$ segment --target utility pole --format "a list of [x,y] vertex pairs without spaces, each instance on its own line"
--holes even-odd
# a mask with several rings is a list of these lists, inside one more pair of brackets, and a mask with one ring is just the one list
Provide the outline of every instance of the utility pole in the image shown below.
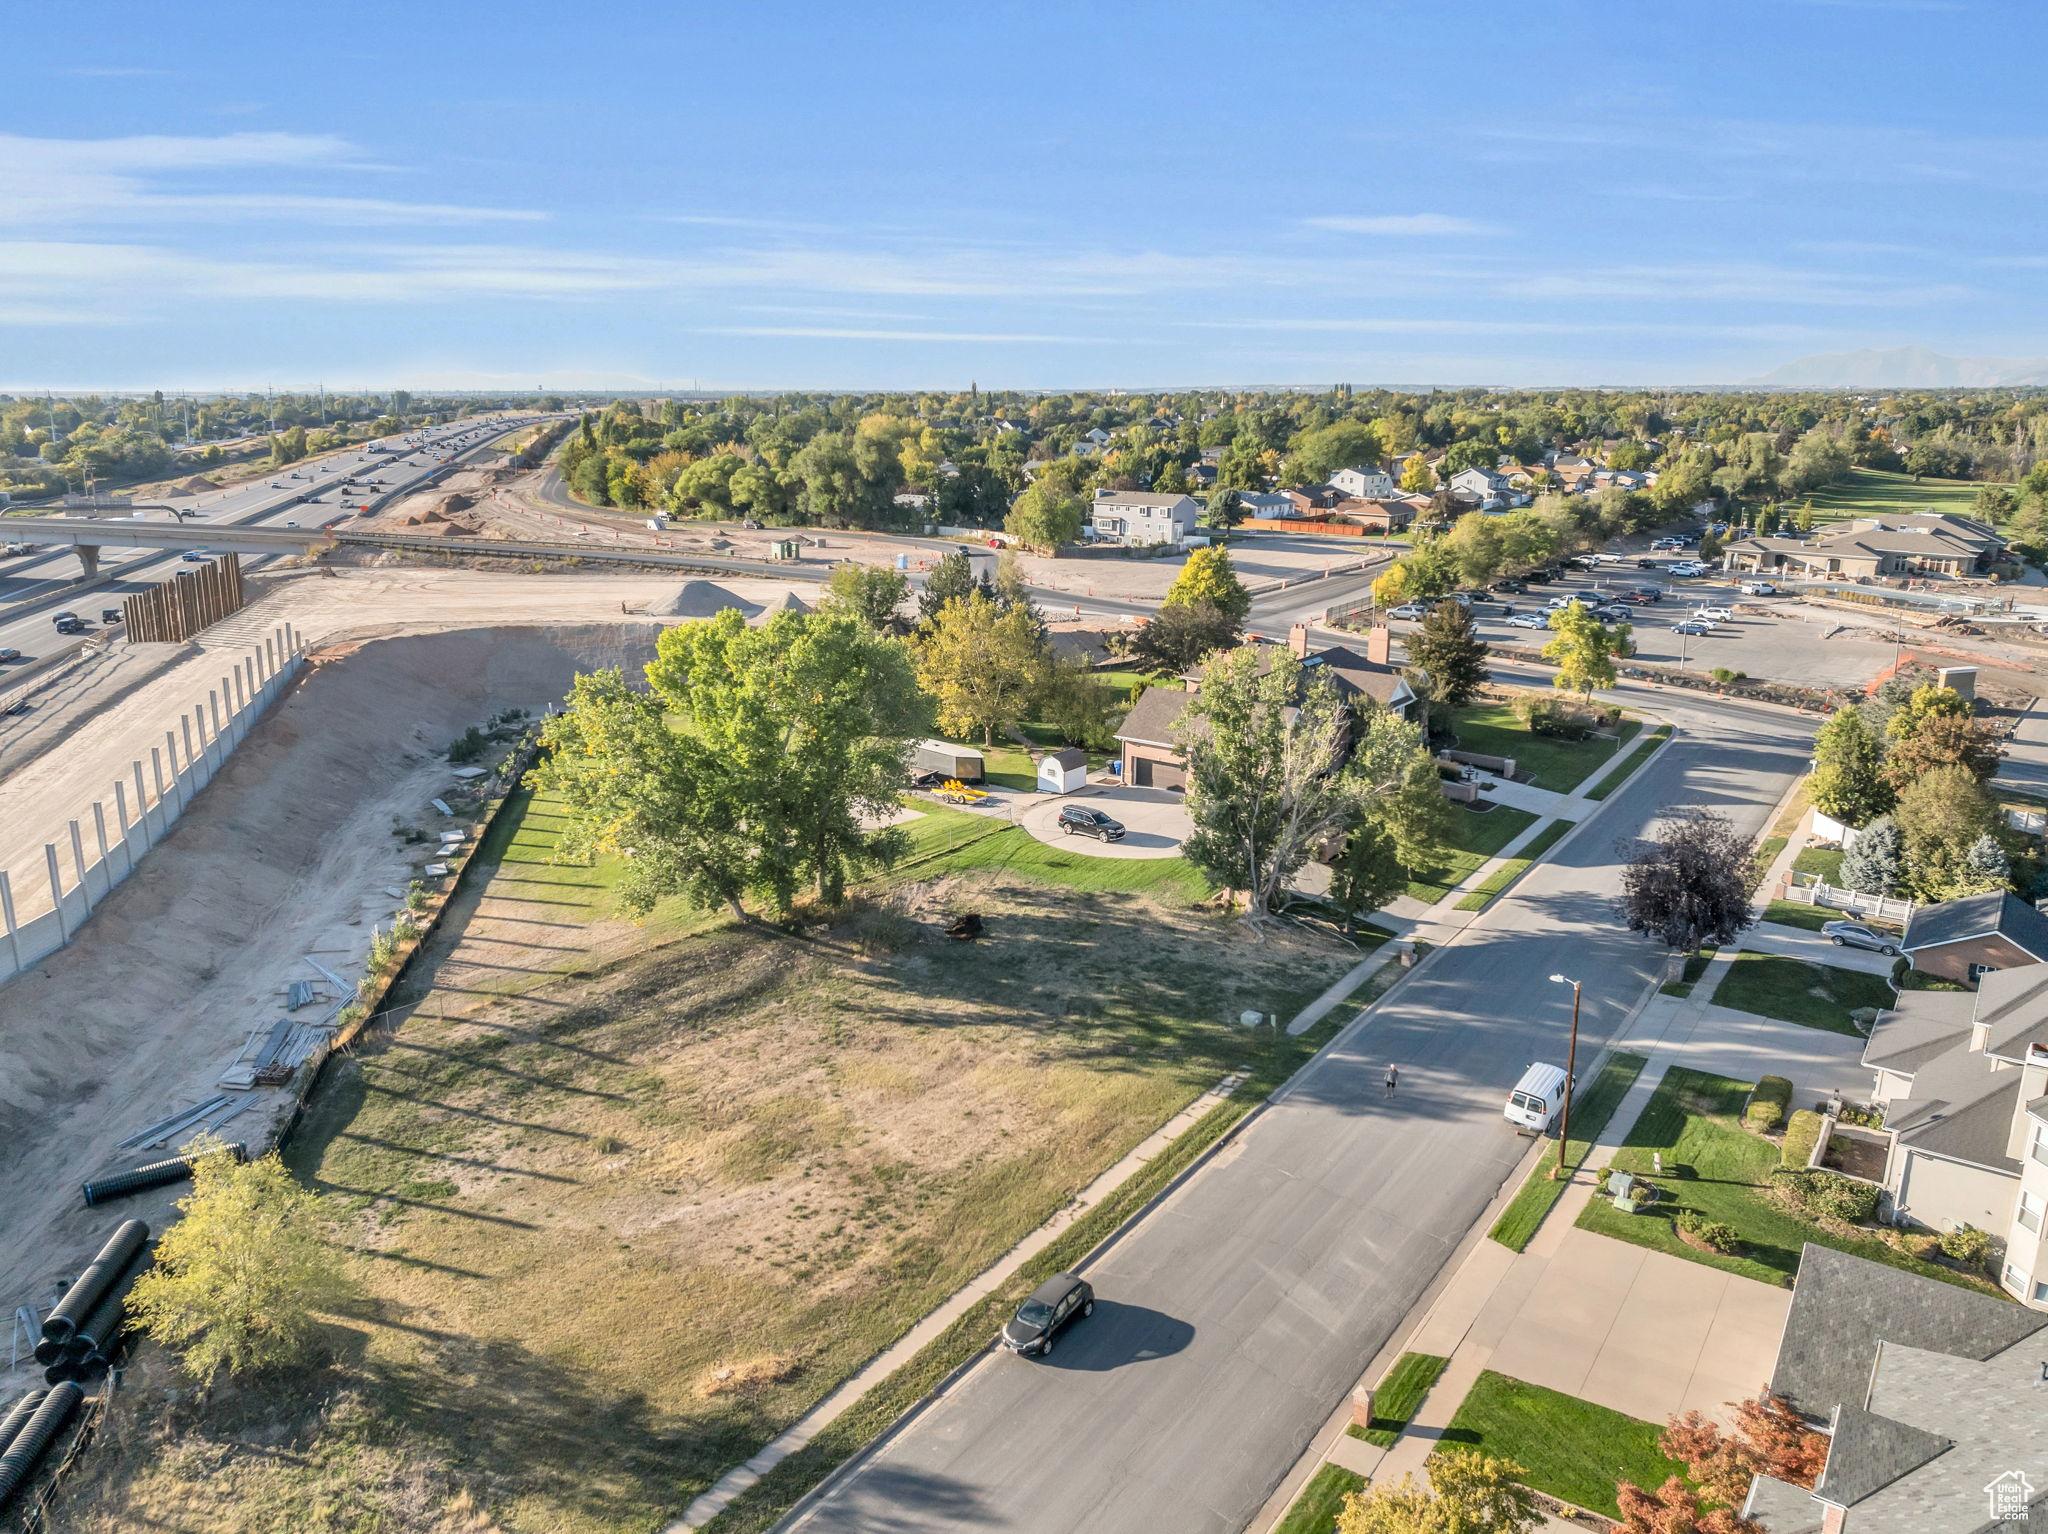
[[1558,973],[1549,977],[1552,982],[1571,984],[1573,991],[1572,1016],[1567,1068],[1561,1112],[1561,1120],[1557,1159],[1551,1174],[1552,1181],[1566,1178],[1565,1162],[1569,1137],[1569,1111],[1575,1083],[1575,1062],[1580,1012],[1581,982]]

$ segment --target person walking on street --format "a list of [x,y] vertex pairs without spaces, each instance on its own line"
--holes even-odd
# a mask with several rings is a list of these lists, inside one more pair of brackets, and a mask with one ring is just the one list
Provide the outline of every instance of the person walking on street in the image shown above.
[[1394,1095],[1398,1082],[1398,1067],[1390,1063],[1386,1070],[1385,1081],[1385,1091],[1388,1096]]

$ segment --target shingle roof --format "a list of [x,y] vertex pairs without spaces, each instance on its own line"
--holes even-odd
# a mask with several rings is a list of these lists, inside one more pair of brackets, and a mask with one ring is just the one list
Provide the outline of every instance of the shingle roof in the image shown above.
[[1864,1405],[1881,1341],[1974,1359],[1986,1359],[2048,1327],[2048,1316],[2005,1300],[1808,1243],[1804,1249],[1770,1387],[1809,1417],[1826,1420],[1842,1402]]
[[1057,752],[1049,753],[1045,759],[1054,762],[1062,768],[1069,769],[1086,766],[1087,758],[1085,751],[1074,748],[1066,748]]
[[1130,710],[1115,736],[1116,740],[1175,747],[1174,726],[1186,708],[1192,694],[1164,686],[1153,686],[1144,692]]
[[1862,1064],[1909,1077],[1929,1061],[1967,1042],[1973,1019],[1973,1005],[1978,998],[1966,992],[1902,991],[1894,1008],[1881,1013],[1863,1053]]
[[1814,1487],[1814,1495],[1845,1508],[1864,1500],[1954,1446],[1953,1440],[1844,1403],[1835,1415],[1826,1467]]
[[1767,1475],[1758,1475],[1754,1479],[1742,1509],[1743,1515],[1758,1523],[1771,1534],[1822,1534],[1825,1511],[1807,1489]]
[[2024,1059],[2031,1044],[2048,1048],[2048,964],[2037,964],[1990,972],[1982,976],[1976,998],[1975,1019],[1988,1027],[1987,1051],[2011,1059]]
[[1910,920],[1901,947],[1906,953],[1997,933],[2037,959],[2048,960],[2048,917],[2008,891],[1994,891],[1919,908]]

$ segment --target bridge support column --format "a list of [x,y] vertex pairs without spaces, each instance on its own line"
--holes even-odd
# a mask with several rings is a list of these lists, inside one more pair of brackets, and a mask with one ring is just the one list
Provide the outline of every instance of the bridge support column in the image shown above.
[[74,546],[83,568],[83,579],[89,581],[98,575],[100,550],[98,546],[80,544]]

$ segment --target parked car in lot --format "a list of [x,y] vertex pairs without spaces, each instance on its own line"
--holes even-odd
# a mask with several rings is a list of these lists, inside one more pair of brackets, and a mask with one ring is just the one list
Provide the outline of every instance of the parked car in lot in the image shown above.
[[1735,617],[1733,611],[1724,607],[1710,606],[1695,609],[1687,616],[1713,623],[1732,622]]
[[1820,932],[1837,946],[1864,948],[1888,956],[1895,956],[1899,951],[1896,941],[1862,924],[1844,920],[1825,922]]
[[1706,573],[1708,567],[1697,561],[1688,561],[1675,563],[1668,567],[1668,573],[1679,576],[1695,577]]
[[1489,590],[1495,594],[1525,594],[1528,588],[1524,581],[1516,579],[1504,579],[1493,583]]
[[1634,588],[1634,595],[1644,602],[1653,603],[1661,600],[1665,593],[1662,587],[1645,585]]
[[1507,626],[1528,629],[1548,629],[1548,621],[1545,614],[1537,612],[1517,613],[1507,619]]
[[1389,617],[1411,620],[1420,620],[1426,616],[1426,608],[1419,604],[1413,603],[1404,603],[1389,610]]
[[1779,594],[1779,588],[1773,583],[1766,581],[1744,582],[1740,588],[1743,594],[1751,596],[1771,596]]
[[1550,609],[1555,610],[1577,603],[1583,603],[1586,599],[1583,594],[1574,592],[1552,597],[1546,605]]
[[1002,1349],[1022,1355],[1043,1357],[1051,1353],[1058,1333],[1077,1319],[1092,1314],[1094,1298],[1092,1287],[1087,1281],[1071,1274],[1057,1273],[1043,1282],[1019,1307],[1012,1319],[1003,1327],[1000,1340]]
[[1708,634],[1713,631],[1712,623],[1704,620],[1696,619],[1687,619],[1671,625],[1670,632],[1697,636]]
[[1100,811],[1079,805],[1068,805],[1061,810],[1058,823],[1063,833],[1089,835],[1106,843],[1122,840],[1127,832],[1124,824]]
[[1635,616],[1633,608],[1627,604],[1615,602],[1593,608],[1594,615],[1606,621],[1630,621]]

